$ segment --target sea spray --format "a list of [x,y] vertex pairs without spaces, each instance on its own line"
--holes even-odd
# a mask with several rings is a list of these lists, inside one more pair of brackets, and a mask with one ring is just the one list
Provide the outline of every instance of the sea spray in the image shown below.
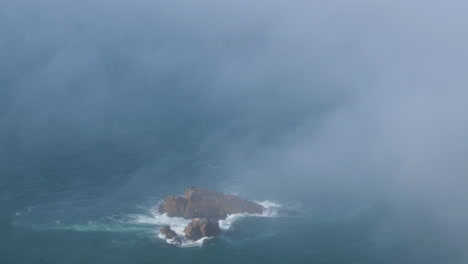
[[[140,214],[128,215],[132,220],[132,224],[154,225],[157,237],[166,241],[167,243],[177,245],[177,241],[174,239],[168,239],[163,235],[159,233],[159,228],[165,225],[169,225],[173,231],[177,233],[182,239],[182,244],[178,245],[181,247],[193,247],[202,246],[205,240],[212,238],[210,237],[205,237],[196,241],[187,240],[184,236],[184,229],[191,221],[191,219],[185,219],[181,217],[170,217],[165,214],[161,214],[158,209],[160,203],[157,204],[149,209],[149,214],[145,215]],[[232,228],[232,224],[240,219],[247,217],[278,217],[278,210],[282,207],[280,204],[269,201],[255,201],[264,207],[262,214],[247,214],[249,213],[232,214],[228,215],[226,219],[222,220],[219,220],[219,225],[222,230],[226,231]]]
[[254,201],[257,203],[263,206],[264,208],[262,214],[252,214],[246,213],[232,214],[228,215],[226,219],[222,220],[219,220],[219,224],[221,229],[224,230],[228,230],[232,228],[233,223],[240,219],[247,217],[275,217],[279,216],[279,210],[282,206],[280,204],[269,201]]

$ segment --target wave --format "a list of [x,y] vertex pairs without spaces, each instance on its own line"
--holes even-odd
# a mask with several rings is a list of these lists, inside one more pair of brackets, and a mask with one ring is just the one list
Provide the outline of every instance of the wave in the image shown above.
[[[79,232],[112,232],[116,233],[135,232],[142,232],[164,240],[168,243],[181,247],[201,247],[205,241],[213,237],[205,237],[196,241],[186,240],[183,232],[185,228],[192,220],[179,217],[170,217],[165,214],[158,213],[159,204],[163,201],[147,209],[147,213],[139,214],[119,214],[110,216],[102,217],[98,220],[92,221],[84,221],[78,224],[74,221],[58,220],[48,220],[47,222],[31,224],[28,214],[33,210],[30,208],[23,212],[16,212],[14,224],[31,228],[45,230],[43,229],[54,230],[67,230]],[[262,214],[252,214],[244,213],[228,215],[225,220],[219,220],[219,227],[224,231],[231,229],[233,224],[240,219],[247,217],[278,217],[282,205],[269,201],[254,201],[264,207]],[[167,225],[180,236],[181,240],[167,239],[159,232],[160,227]]]
[[[197,247],[202,246],[205,240],[213,238],[211,237],[204,237],[196,241],[192,241],[184,238],[184,232],[183,232],[185,228],[192,220],[179,217],[170,217],[165,214],[158,213],[159,203],[149,209],[149,215],[135,214],[127,215],[130,220],[130,223],[135,224],[150,225],[154,225],[154,231],[157,235],[157,237],[166,241],[167,243],[179,246],[180,247]],[[180,240],[172,239],[168,239],[163,235],[159,231],[160,227],[164,226],[169,225],[173,231],[177,233],[180,237]]]
[[[163,214],[159,213],[159,202],[157,205],[150,208],[148,215],[135,214],[127,215],[130,220],[130,223],[135,224],[150,225],[154,225],[155,229],[153,231],[157,233],[157,237],[164,240],[169,244],[176,245],[180,247],[198,247],[203,245],[203,242],[213,237],[205,237],[193,242],[184,238],[184,229],[191,221],[190,219],[186,219],[179,217],[168,217],[167,214]],[[282,207],[280,204],[269,201],[255,201],[264,207],[262,214],[250,214],[246,213],[234,214],[229,215],[225,220],[219,220],[220,228],[225,231],[231,229],[234,222],[245,217],[278,217],[278,210]],[[168,239],[163,235],[159,233],[159,228],[165,225],[169,225],[173,231],[177,233],[180,236],[181,240],[172,239]]]
[[253,201],[263,206],[264,208],[262,214],[252,214],[246,213],[232,214],[228,215],[226,219],[224,220],[219,220],[219,224],[220,228],[224,231],[231,229],[234,222],[245,217],[278,217],[279,215],[279,211],[282,207],[283,206],[279,204],[271,201]]
[[132,224],[127,221],[116,220],[111,217],[104,217],[100,219],[95,221],[84,221],[82,222],[54,220],[44,222],[38,221],[31,223],[36,219],[17,219],[11,223],[14,224],[12,225],[29,228],[36,230],[59,230],[79,232],[99,232],[122,233],[130,233],[147,232],[152,230],[152,227],[145,226]]

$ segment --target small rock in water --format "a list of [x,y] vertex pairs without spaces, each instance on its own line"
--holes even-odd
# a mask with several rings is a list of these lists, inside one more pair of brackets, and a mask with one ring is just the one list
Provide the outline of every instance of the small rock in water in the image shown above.
[[163,226],[160,230],[161,233],[167,237],[165,238],[171,239],[177,236],[176,232],[171,229],[169,225],[164,225],[166,226]]
[[218,221],[210,219],[198,218],[194,218],[190,224],[184,229],[185,237],[191,240],[198,240],[204,237],[210,237],[215,236],[221,233],[221,230],[219,226]]
[[161,234],[166,235],[164,236],[168,239],[174,239],[174,240],[177,245],[181,245],[183,241],[183,240],[176,232],[171,229],[169,225],[164,225],[160,230]]

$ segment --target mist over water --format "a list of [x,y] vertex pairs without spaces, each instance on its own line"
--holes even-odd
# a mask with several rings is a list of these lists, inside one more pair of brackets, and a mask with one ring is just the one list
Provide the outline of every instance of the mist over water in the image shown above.
[[[237,263],[466,263],[468,259],[468,177],[468,91],[466,33],[468,4],[463,1],[296,1],[291,3],[267,1],[133,1],[23,1],[3,0],[0,6],[0,238],[0,263],[139,263],[199,261]],[[220,237],[207,240],[202,247],[176,248],[158,237],[159,218],[151,212],[166,195],[181,194],[190,185],[236,194],[251,200],[276,202],[291,213],[269,217],[237,217]]]

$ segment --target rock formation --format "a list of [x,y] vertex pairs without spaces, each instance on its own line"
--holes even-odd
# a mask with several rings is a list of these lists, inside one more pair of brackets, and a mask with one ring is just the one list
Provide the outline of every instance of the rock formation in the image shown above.
[[176,232],[171,229],[169,225],[164,225],[166,226],[163,226],[160,230],[161,233],[167,237],[165,238],[171,239],[175,237],[177,237],[177,236]]
[[184,235],[179,235],[168,226],[163,226],[160,231],[166,238],[174,240],[175,244],[180,245],[187,239],[195,241],[205,237],[211,237],[222,233],[217,220],[224,219],[230,214],[242,213],[259,214],[263,213],[263,206],[251,201],[245,200],[237,196],[198,188],[192,187],[185,191],[185,196],[168,196],[160,206],[159,209],[160,213],[166,213],[170,217],[183,217],[187,219],[193,219],[184,230]]
[[185,237],[191,240],[198,240],[202,238],[203,237],[210,237],[215,236],[221,233],[221,230],[217,221],[216,220],[195,218],[192,222],[188,224],[188,226],[184,229]]
[[160,205],[159,210],[162,213],[166,213],[170,217],[182,217],[184,214],[185,209],[187,206],[187,199],[184,197],[177,196],[171,195],[164,199],[164,203]]
[[176,232],[171,229],[169,225],[164,225],[160,230],[161,234],[163,234],[166,238],[170,239],[174,239],[175,243],[175,244],[180,245],[182,244],[183,240]]
[[159,208],[160,213],[167,213],[168,216],[173,217],[183,217],[187,219],[198,218],[204,218],[218,220],[226,218],[228,214],[244,213],[259,214],[263,213],[263,207],[255,202],[245,200],[237,196],[203,189],[191,187],[185,191],[185,196],[170,196],[166,198]]

